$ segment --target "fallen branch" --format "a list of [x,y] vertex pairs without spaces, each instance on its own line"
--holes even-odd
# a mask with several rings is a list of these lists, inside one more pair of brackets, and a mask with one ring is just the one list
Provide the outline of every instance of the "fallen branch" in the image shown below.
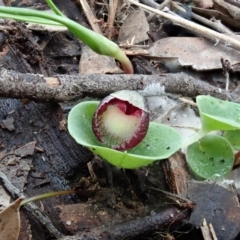
[[163,87],[166,93],[177,94],[187,97],[195,97],[198,95],[210,95],[222,99],[240,103],[240,96],[238,95],[213,86],[203,81],[195,79],[183,73],[155,75],[100,75],[96,74],[86,75],[60,75],[49,78],[41,75],[25,74],[3,70],[0,73],[0,97],[13,98],[27,98],[31,100],[46,102],[47,101],[51,101],[62,102],[75,100],[85,96],[100,97],[105,96],[113,92],[124,89],[135,90],[141,90],[152,89],[157,96],[157,90]]
[[131,239],[147,232],[151,232],[154,230],[161,230],[168,227],[168,226],[176,224],[180,224],[187,220],[189,216],[189,211],[186,210],[182,211],[175,207],[169,207],[169,208],[155,214],[136,219],[126,222],[121,223],[114,225],[108,226],[104,226],[88,229],[82,232],[78,232],[73,236],[66,236],[60,239],[63,240],[90,240],[107,239],[111,240],[126,239]]

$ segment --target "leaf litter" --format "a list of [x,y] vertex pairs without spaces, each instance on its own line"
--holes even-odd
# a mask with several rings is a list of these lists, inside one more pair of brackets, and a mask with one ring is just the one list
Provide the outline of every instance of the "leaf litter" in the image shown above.
[[23,199],[19,198],[16,200],[10,205],[0,212],[0,239],[5,240],[3,239],[10,240],[17,240],[19,235],[20,229],[20,217],[19,208],[22,201],[22,200]]
[[[216,43],[215,45],[211,42],[205,39],[198,37],[171,37],[167,38],[164,38],[157,41],[149,48],[149,52],[150,56],[155,57],[178,59],[178,63],[182,66],[189,66],[198,71],[207,71],[211,70],[222,69],[221,59],[223,56],[230,61],[232,65],[239,64],[240,62],[240,53],[235,50]],[[240,40],[240,37],[237,38]]]

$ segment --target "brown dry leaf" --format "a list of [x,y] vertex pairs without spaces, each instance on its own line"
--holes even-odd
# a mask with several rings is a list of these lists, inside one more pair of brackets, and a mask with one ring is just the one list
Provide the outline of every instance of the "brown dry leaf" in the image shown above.
[[161,39],[155,42],[149,50],[149,54],[154,57],[169,58],[177,58],[180,65],[183,66],[190,66],[194,69],[200,71],[212,70],[217,69],[222,69],[221,58],[227,59],[232,65],[240,62],[240,52],[230,48],[226,47],[221,44],[214,45],[214,43],[202,38],[194,37],[171,37]]
[[213,4],[213,0],[194,0],[195,5],[198,7],[206,9],[208,8],[212,8]]
[[84,46],[82,49],[82,53],[81,58],[79,64],[79,73],[88,74],[93,74],[91,73],[99,74],[103,74],[107,73],[114,74],[118,74],[124,72],[119,68],[118,68],[113,58],[108,57],[106,56],[100,55],[92,51],[88,46]]
[[148,36],[147,33],[149,30],[149,25],[146,19],[146,18],[145,14],[143,10],[139,9],[140,10],[135,10],[131,12],[125,20],[123,24],[120,29],[119,34],[118,41],[122,43],[124,43],[128,42],[133,44],[137,44],[146,40],[148,40]]
[[17,240],[19,235],[20,229],[20,217],[19,210],[20,204],[22,200],[23,199],[19,198],[15,201],[9,206],[2,211],[0,213],[0,239],[3,240]]
[[237,7],[222,0],[214,0],[214,3],[222,7],[236,20],[240,20],[240,8]]

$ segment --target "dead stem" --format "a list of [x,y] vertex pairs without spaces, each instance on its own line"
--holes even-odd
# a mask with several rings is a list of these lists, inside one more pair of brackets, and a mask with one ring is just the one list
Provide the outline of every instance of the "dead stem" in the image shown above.
[[108,18],[108,26],[109,30],[108,37],[110,39],[112,38],[114,25],[115,17],[117,9],[118,4],[118,0],[109,0]]
[[79,0],[80,3],[89,22],[89,23],[91,26],[93,30],[94,31],[102,35],[102,32],[96,20],[96,16],[95,18],[94,14],[91,9],[87,1],[85,0]]

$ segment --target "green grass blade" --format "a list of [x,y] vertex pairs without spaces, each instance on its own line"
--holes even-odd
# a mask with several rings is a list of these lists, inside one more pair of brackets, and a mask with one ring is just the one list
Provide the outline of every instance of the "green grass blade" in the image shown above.
[[99,54],[109,56],[115,58],[121,62],[126,73],[133,73],[133,68],[131,63],[125,54],[118,46],[118,45],[113,42],[105,37],[91,30],[84,27],[77,23],[72,20],[62,16],[49,14],[40,11],[20,8],[12,7],[0,7],[0,17],[13,19],[21,21],[30,22],[40,23],[40,19],[47,20],[64,25],[71,32],[79,39],[87,45],[94,51]]

